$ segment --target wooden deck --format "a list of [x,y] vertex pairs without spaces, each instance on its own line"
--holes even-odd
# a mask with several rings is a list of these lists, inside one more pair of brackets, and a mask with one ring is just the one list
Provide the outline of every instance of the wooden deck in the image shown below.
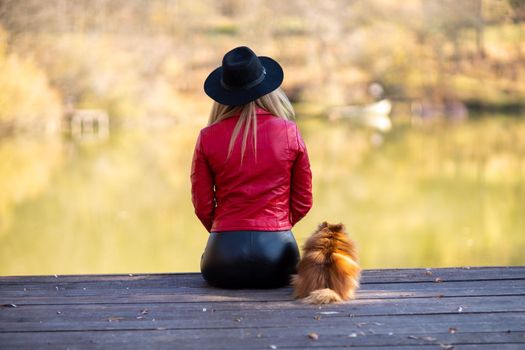
[[484,267],[478,268],[412,269],[365,270],[357,300],[343,304],[318,307],[305,305],[292,300],[290,288],[271,290],[222,290],[208,287],[198,274],[157,274],[0,277],[0,349],[22,348],[83,349],[87,348],[174,349],[294,349],[298,348],[431,349],[525,349],[525,267]]

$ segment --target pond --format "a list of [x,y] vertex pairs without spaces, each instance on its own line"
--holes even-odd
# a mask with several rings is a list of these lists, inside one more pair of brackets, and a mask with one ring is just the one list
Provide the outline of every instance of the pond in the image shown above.
[[[321,221],[343,222],[358,245],[361,264],[366,268],[421,267],[525,264],[525,120],[524,116],[483,116],[460,122],[431,121],[414,123],[408,118],[394,117],[392,132],[382,134],[341,121],[331,122],[315,118],[300,120],[299,125],[309,151],[314,179],[314,206],[308,215],[293,231],[300,245]],[[192,152],[200,124],[178,124],[169,128],[126,129],[115,132],[104,142],[75,142],[63,137],[16,136],[0,140],[0,275],[41,274],[161,272],[184,272],[199,271],[199,260],[208,236],[194,215],[190,197],[189,175]]]

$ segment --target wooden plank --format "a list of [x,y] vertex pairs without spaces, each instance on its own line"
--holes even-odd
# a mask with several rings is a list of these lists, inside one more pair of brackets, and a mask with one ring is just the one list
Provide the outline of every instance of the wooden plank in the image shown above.
[[[432,268],[426,269],[419,268],[415,269],[368,269],[363,271],[362,284],[373,283],[390,283],[415,282],[419,281],[424,282],[431,282],[438,277],[448,281],[519,279],[525,279],[525,266],[504,266],[500,267],[490,266],[485,267]],[[158,283],[162,285],[180,286],[197,281],[202,281],[200,273],[181,273],[171,274],[167,273],[157,274],[142,274],[137,274],[74,275],[40,276],[0,276],[0,285],[7,284],[48,283],[54,284],[58,281],[62,282],[77,283],[97,283],[105,281],[116,282],[120,281],[124,282],[131,281],[146,281],[151,284]]]
[[29,347],[33,348],[48,344],[61,348],[97,345],[111,347],[128,344],[138,348],[170,346],[177,344],[177,348],[196,348],[196,346],[204,348],[216,348],[221,345],[228,348],[253,349],[262,348],[268,349],[271,344],[279,349],[286,348],[320,348],[372,346],[402,346],[433,345],[438,348],[440,344],[457,345],[473,344],[471,345],[488,344],[496,345],[507,344],[525,345],[525,332],[452,333],[378,334],[358,334],[341,332],[332,328],[328,328],[317,331],[318,339],[313,341],[308,335],[310,330],[304,329],[285,333],[276,329],[250,330],[241,329],[236,331],[226,330],[171,330],[137,331],[105,332],[57,332],[0,334],[0,343],[5,347]]
[[48,310],[94,310],[134,310],[147,308],[161,312],[168,312],[168,310],[189,311],[201,311],[203,307],[212,312],[219,312],[235,310],[257,311],[295,311],[299,310],[346,313],[356,315],[407,314],[444,313],[455,313],[460,306],[463,312],[490,312],[525,311],[525,305],[523,296],[499,296],[490,298],[482,297],[471,297],[465,298],[461,297],[439,298],[435,299],[431,298],[381,299],[358,299],[343,303],[319,306],[313,305],[306,305],[299,302],[286,301],[268,302],[237,302],[171,303],[103,304],[87,304],[19,305],[15,308],[11,307],[4,307],[0,313],[0,318],[8,317],[10,314],[19,315],[26,313],[38,313]]
[[429,299],[384,299],[379,302],[373,299],[359,300],[344,304],[319,307],[290,302],[263,303],[257,302],[248,302],[236,303],[218,302],[197,304],[191,303],[145,304],[121,304],[39,305],[19,306],[15,308],[3,308],[0,313],[0,324],[5,332],[9,330],[10,325],[19,325],[19,321],[23,318],[25,326],[36,322],[38,330],[50,330],[57,329],[55,323],[65,323],[73,326],[87,319],[98,320],[102,327],[107,326],[106,322],[116,315],[120,318],[130,320],[142,320],[161,319],[167,316],[177,314],[179,318],[190,319],[207,318],[210,312],[215,317],[223,317],[227,319],[235,318],[234,314],[242,311],[244,317],[279,317],[284,318],[290,315],[297,317],[324,317],[327,313],[337,317],[387,316],[392,315],[415,315],[456,314],[460,311],[466,313],[525,312],[525,304],[522,296],[506,296],[487,299],[483,297],[463,298],[451,298],[435,300]]
[[[202,302],[225,301],[235,302],[246,301],[290,301],[292,292],[290,287],[271,290],[226,290],[208,287],[198,288],[179,287],[156,289],[147,287],[142,285],[125,287],[125,285],[109,286],[111,285],[85,287],[81,284],[67,285],[56,284],[36,289],[21,289],[13,290],[12,286],[0,290],[0,304],[72,304],[95,303],[152,303],[175,302]],[[363,299],[455,297],[461,296],[468,297],[472,296],[525,295],[525,280],[502,280],[489,283],[485,281],[428,283],[402,283],[372,284],[364,285],[357,293],[358,298]]]
[[[448,347],[450,349],[470,350],[485,349],[512,350],[523,350],[523,344],[496,344],[498,345],[490,344],[458,344],[459,346]],[[411,346],[409,347],[405,345],[401,346],[396,346],[388,345],[386,346],[371,346],[373,347],[365,346],[351,347],[352,349],[363,350],[383,350],[387,349],[398,350],[403,350],[407,349],[414,350],[445,349],[447,348],[446,344],[442,346],[432,345],[427,345]],[[349,348],[346,346],[342,347],[330,347],[330,349],[335,350],[346,350]],[[296,349],[299,347],[283,347],[282,349]]]
[[[215,291],[218,289],[208,286],[198,275],[191,278],[187,278],[187,284],[176,283],[172,283],[168,280],[163,282],[150,283],[148,280],[112,281],[90,282],[81,283],[79,282],[66,282],[56,278],[55,283],[38,283],[30,282],[22,284],[18,283],[8,283],[0,284],[0,295],[7,295],[11,292],[24,292],[31,291],[34,295],[40,291],[47,293],[58,287],[61,289],[73,291],[76,290],[84,290],[127,289],[137,289],[156,290],[161,291],[182,289],[189,292],[196,290],[202,291],[203,289]],[[468,281],[458,280],[449,280],[437,277],[429,281],[402,282],[398,283],[391,282],[381,283],[383,282],[362,284],[362,288],[371,289],[379,285],[392,284],[404,287],[406,283],[412,285],[416,284],[453,283],[476,283],[481,286],[483,282],[490,282],[497,281],[497,282],[514,281],[518,285],[525,285],[525,279],[510,279],[485,281],[477,280]],[[271,290],[264,290],[264,292],[271,292]]]
[[525,312],[477,313],[459,313],[411,314],[356,316],[349,314],[320,315],[313,310],[298,310],[294,312],[286,311],[281,312],[271,311],[250,312],[243,310],[239,310],[220,312],[210,312],[196,317],[196,313],[186,312],[177,312],[149,314],[143,318],[137,319],[141,315],[139,309],[130,314],[123,311],[101,310],[95,314],[90,310],[86,312],[78,310],[76,316],[52,313],[22,317],[18,317],[0,320],[0,328],[1,332],[51,330],[82,330],[145,329],[161,327],[172,329],[198,328],[289,327],[292,322],[295,326],[322,325],[337,327],[343,324],[347,327],[357,327],[359,323],[372,327],[377,324],[389,325],[394,329],[430,327],[432,331],[444,330],[442,324],[452,326],[461,323],[461,328],[469,327],[469,331],[503,331],[507,330],[522,331],[525,326]]

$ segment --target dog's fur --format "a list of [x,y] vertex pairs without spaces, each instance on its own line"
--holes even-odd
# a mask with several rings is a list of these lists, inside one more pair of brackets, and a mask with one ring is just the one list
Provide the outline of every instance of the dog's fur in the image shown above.
[[294,288],[294,297],[300,299],[305,303],[312,304],[324,304],[349,300],[355,298],[355,292],[359,285],[361,269],[357,262],[357,256],[354,243],[347,235],[343,224],[334,225],[323,222],[305,243],[303,247],[303,254],[298,266],[298,274],[292,276],[291,282]]

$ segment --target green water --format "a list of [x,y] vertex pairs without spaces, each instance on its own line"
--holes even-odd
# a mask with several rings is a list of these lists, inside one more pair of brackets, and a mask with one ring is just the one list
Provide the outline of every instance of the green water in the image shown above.
[[[321,221],[343,222],[358,245],[361,263],[365,268],[476,265],[525,265],[525,117],[499,117],[471,119],[461,123],[411,123],[405,118],[394,119],[394,129],[384,136],[343,122],[330,123],[315,119],[304,120],[299,123],[310,154],[314,183],[314,206],[308,216],[293,229],[298,242],[302,243]],[[189,176],[191,156],[199,125],[180,125],[164,129],[122,130],[104,141],[74,142],[63,137],[18,136],[0,140],[0,275],[29,274],[176,272],[198,271],[200,257],[208,236],[194,215],[190,197]]]

